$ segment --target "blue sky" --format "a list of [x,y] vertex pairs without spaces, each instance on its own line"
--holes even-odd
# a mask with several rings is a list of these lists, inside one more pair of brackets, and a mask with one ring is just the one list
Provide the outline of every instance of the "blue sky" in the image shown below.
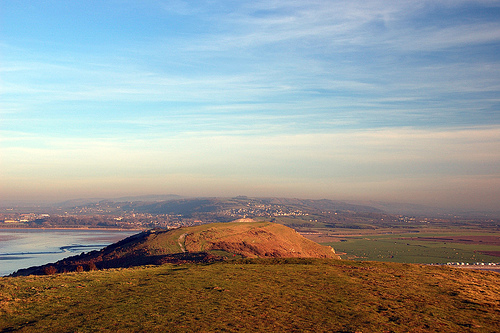
[[147,1],[3,1],[0,5],[0,200],[63,200],[72,198],[171,193],[190,196],[273,196],[410,202],[456,209],[499,209],[500,197],[500,1]]

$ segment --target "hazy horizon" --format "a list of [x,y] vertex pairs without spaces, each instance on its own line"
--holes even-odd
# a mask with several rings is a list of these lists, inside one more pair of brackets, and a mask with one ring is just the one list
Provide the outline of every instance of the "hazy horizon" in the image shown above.
[[254,196],[413,203],[455,210],[500,210],[500,2],[483,0],[423,1],[200,1],[195,3],[180,1],[48,1],[42,2],[3,0],[0,13],[0,201],[57,201],[93,197],[116,197],[169,193],[194,197]]

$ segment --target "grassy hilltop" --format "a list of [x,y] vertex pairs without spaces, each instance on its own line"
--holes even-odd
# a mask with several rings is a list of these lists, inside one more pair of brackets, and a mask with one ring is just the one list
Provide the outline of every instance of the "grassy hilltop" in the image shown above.
[[151,230],[127,238],[100,250],[64,259],[56,263],[19,270],[13,276],[26,275],[40,275],[67,272],[111,268],[119,268],[153,264],[189,262],[208,262],[238,257],[272,257],[285,258],[292,257],[327,258],[339,258],[330,246],[323,246],[305,238],[289,227],[269,222],[233,222],[231,223],[214,223],[168,230]]
[[176,264],[43,276],[0,278],[0,332],[7,332],[193,332],[386,332],[497,332],[500,325],[500,274],[442,267],[373,262],[358,262],[328,259],[278,258],[261,259],[257,258],[200,264]]

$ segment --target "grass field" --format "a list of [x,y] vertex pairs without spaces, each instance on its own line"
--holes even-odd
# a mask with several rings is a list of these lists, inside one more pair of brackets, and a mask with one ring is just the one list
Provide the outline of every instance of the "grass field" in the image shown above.
[[154,267],[143,267],[34,277],[0,278],[0,332],[147,332],[158,331],[183,332],[397,332],[497,332],[500,325],[500,274],[439,267],[403,264],[317,259],[242,259],[205,265],[195,264],[174,265],[170,264]]
[[[316,240],[322,244],[332,246],[343,259],[384,261],[406,263],[432,263],[463,262],[473,263],[478,262],[500,262],[500,257],[488,254],[495,253],[500,254],[500,233],[487,233],[476,231],[441,230],[432,232],[410,233],[399,232],[393,233],[370,231],[365,233],[361,232],[335,236],[336,242]],[[489,238],[497,238],[497,242],[482,242],[481,238]]]

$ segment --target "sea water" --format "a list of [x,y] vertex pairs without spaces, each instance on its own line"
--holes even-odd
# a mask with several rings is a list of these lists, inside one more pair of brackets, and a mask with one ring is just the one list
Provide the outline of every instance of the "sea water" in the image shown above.
[[68,229],[0,229],[0,276],[4,276],[12,273],[20,269],[55,262],[64,258],[95,250],[99,250],[106,246],[139,232],[139,231],[124,230]]

